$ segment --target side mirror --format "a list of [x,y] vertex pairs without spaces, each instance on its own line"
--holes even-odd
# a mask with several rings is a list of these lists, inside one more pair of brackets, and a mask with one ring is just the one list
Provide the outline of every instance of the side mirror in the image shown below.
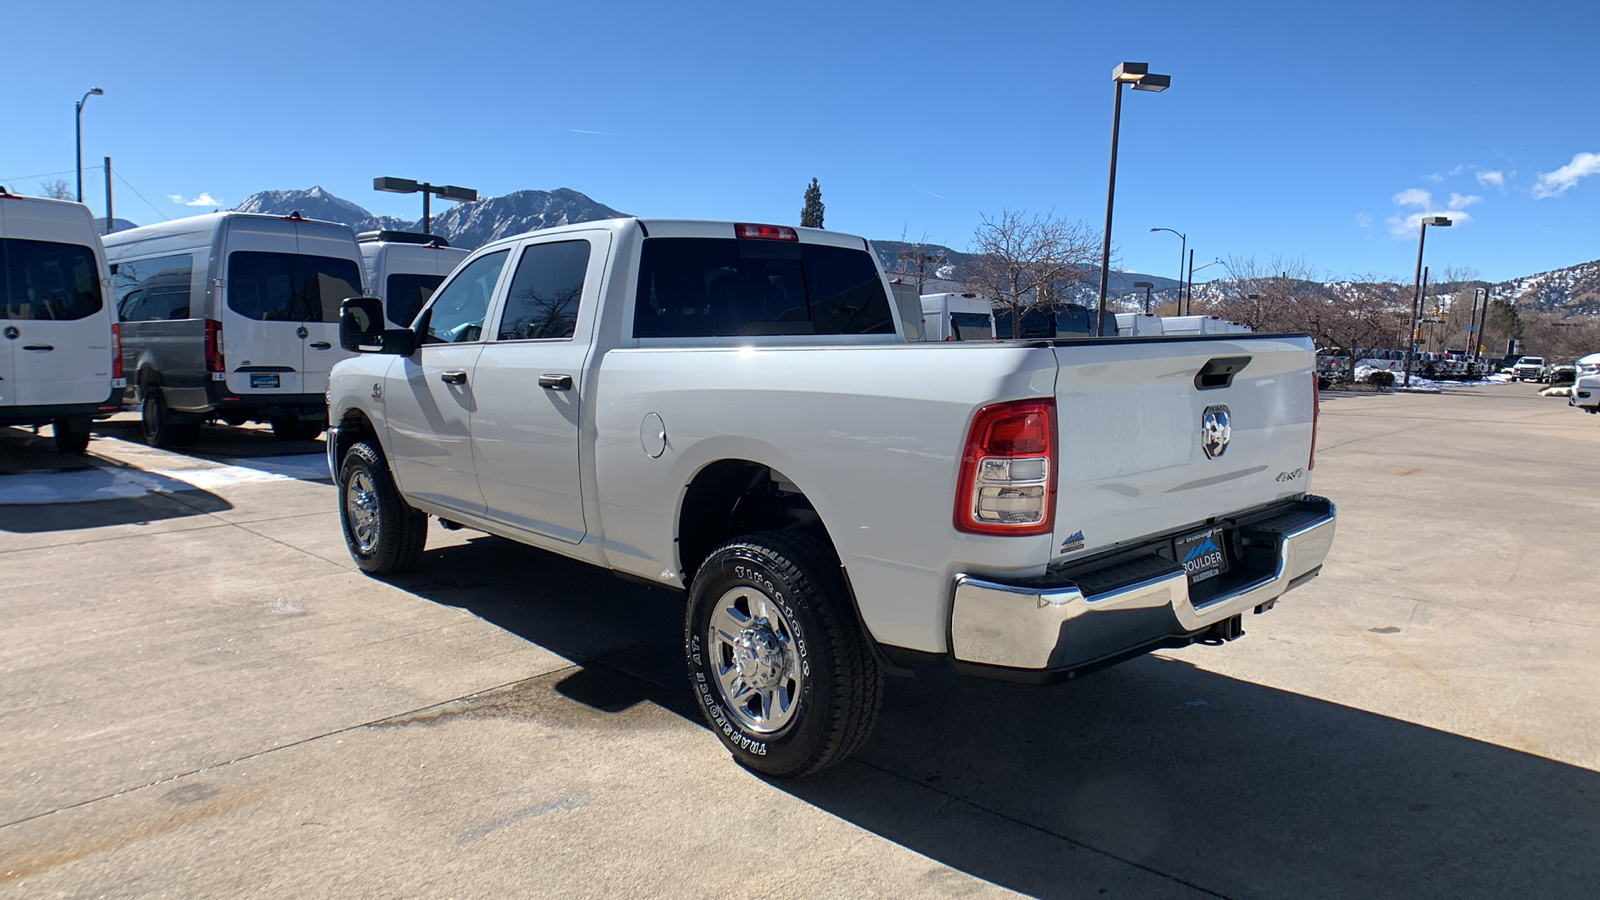
[[418,345],[415,333],[408,329],[386,329],[382,300],[372,297],[347,298],[341,305],[340,318],[340,346],[349,351],[410,355]]

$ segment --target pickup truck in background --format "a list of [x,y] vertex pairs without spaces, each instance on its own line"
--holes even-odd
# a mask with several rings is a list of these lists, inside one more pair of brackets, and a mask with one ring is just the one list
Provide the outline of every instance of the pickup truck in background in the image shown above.
[[1522,356],[1511,369],[1514,380],[1540,382],[1544,381],[1546,377],[1546,362],[1543,357],[1529,356]]
[[378,300],[353,297],[342,308],[341,344],[361,354],[336,366],[330,380],[328,453],[347,547],[362,570],[380,576],[418,564],[431,515],[688,593],[684,640],[688,683],[708,724],[740,763],[767,774],[802,776],[845,758],[868,737],[880,709],[883,676],[927,664],[1022,682],[1060,680],[1152,650],[1238,638],[1243,614],[1262,611],[1318,573],[1334,537],[1334,504],[1309,493],[1317,410],[1313,344],[1306,335],[1236,334],[1214,336],[906,343],[884,275],[864,239],[824,230],[724,222],[616,218],[537,231],[484,245],[455,269],[409,329],[386,328]]

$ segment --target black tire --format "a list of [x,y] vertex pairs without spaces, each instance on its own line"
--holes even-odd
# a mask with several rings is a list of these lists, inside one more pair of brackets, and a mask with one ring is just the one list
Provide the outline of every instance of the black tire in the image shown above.
[[[341,527],[349,552],[359,568],[369,575],[389,575],[399,573],[415,565],[424,551],[427,533],[427,515],[408,505],[399,493],[385,458],[374,443],[363,441],[352,445],[340,462],[337,486]],[[352,498],[353,491],[366,495]]]
[[141,414],[141,430],[147,445],[157,448],[166,448],[192,443],[198,435],[198,425],[173,423],[166,407],[160,387],[156,385],[147,385],[142,389]]
[[62,453],[69,454],[81,454],[86,452],[89,444],[91,435],[89,430],[77,428],[70,420],[62,419],[57,419],[52,424],[54,442],[57,450]]
[[[694,577],[686,614],[685,647],[690,686],[707,723],[740,764],[766,775],[797,777],[812,774],[850,757],[872,733],[882,701],[883,674],[852,609],[837,559],[826,544],[798,531],[750,534],[722,545],[709,556]],[[744,603],[749,623],[735,642],[712,637],[712,621]],[[793,685],[769,688],[779,699],[774,703],[765,702],[746,677],[758,684]],[[729,699],[728,677],[747,690],[744,703]],[[758,602],[782,615],[780,623],[754,614]],[[776,712],[767,722],[755,721],[769,705]],[[782,647],[776,654],[759,656],[768,647]],[[787,691],[791,706],[782,708],[781,697]]]

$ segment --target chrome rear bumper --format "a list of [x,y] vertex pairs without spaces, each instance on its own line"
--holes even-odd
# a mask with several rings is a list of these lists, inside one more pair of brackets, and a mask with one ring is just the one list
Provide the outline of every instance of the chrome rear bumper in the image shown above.
[[[1310,497],[1237,527],[1248,560],[1240,560],[1225,592],[1197,600],[1191,597],[1187,574],[1179,563],[1153,553],[1098,570],[1074,569],[1072,579],[1027,579],[1009,583],[962,574],[956,576],[950,626],[950,653],[959,662],[1035,671],[1074,670],[1171,639],[1190,637],[1234,616],[1264,605],[1315,576],[1330,550],[1335,530],[1335,505],[1324,498]],[[1094,585],[1108,582],[1115,585],[1106,589]]]

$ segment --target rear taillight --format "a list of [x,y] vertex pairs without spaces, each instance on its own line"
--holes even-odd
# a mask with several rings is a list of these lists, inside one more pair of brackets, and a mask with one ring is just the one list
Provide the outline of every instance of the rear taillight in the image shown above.
[[958,531],[980,534],[1022,536],[1048,534],[1053,528],[1057,441],[1054,399],[1033,399],[998,404],[980,409],[974,418],[967,437],[957,489],[953,523]]
[[113,351],[112,370],[112,379],[120,379],[124,377],[122,347],[120,332],[120,323],[113,323],[112,328],[112,347]]
[[225,372],[225,362],[222,350],[222,340],[221,323],[214,320],[205,320],[205,342],[204,346],[206,367],[208,372]]
[[758,239],[792,241],[798,241],[798,234],[793,228],[786,226],[751,224],[740,223],[735,225],[736,238],[745,239]]
[[1311,440],[1311,448],[1307,468],[1308,472],[1314,468],[1315,453],[1320,412],[1320,386],[1318,377],[1313,373],[1312,381],[1313,391],[1313,418]]

